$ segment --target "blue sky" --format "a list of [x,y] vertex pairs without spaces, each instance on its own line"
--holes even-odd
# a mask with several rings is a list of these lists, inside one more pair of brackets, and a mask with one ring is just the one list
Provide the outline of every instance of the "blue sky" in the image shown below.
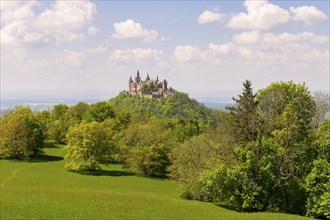
[[242,83],[245,79],[251,80],[255,89],[264,88],[272,82],[293,80],[298,83],[305,82],[311,90],[329,90],[329,1],[202,1],[21,1],[5,1],[1,0],[1,84],[2,96],[11,93],[43,92],[52,91],[61,94],[73,90],[79,92],[102,90],[112,90],[119,91],[127,88],[127,79],[139,69],[143,78],[148,73],[153,78],[166,78],[170,85],[180,91],[236,91],[241,89]]

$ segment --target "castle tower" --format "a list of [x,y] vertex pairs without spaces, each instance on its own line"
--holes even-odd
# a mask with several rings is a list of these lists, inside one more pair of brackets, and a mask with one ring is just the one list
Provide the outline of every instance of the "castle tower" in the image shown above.
[[148,74],[147,73],[146,82],[150,81],[150,78]]
[[129,82],[129,92],[136,92],[136,84],[137,83],[133,82],[132,77],[130,77]]
[[137,76],[135,77],[135,81],[136,83],[140,83],[141,79],[139,72],[139,70],[137,70]]
[[162,85],[163,90],[166,91],[167,91],[167,85],[168,81],[167,83],[166,79],[164,79]]

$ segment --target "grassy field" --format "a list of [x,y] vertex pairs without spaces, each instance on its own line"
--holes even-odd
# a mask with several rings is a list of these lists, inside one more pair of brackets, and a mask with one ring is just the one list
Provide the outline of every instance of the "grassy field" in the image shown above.
[[111,165],[101,176],[89,176],[68,172],[63,167],[63,146],[51,145],[45,149],[45,155],[40,157],[38,161],[29,162],[16,161],[1,159],[1,194],[0,215],[1,219],[224,219],[228,220],[233,219],[272,219],[276,220],[285,219],[310,219],[303,217],[285,214],[265,213],[239,213],[216,206],[211,203],[185,200],[180,198],[177,191],[177,184],[171,181],[137,176],[127,170],[123,170],[120,165]]

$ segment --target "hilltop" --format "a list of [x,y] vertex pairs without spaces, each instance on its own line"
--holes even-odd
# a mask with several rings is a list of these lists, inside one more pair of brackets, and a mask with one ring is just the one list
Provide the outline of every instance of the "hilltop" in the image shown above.
[[175,118],[181,120],[193,121],[198,123],[201,127],[205,127],[213,122],[212,115],[212,110],[208,108],[194,99],[190,98],[187,94],[177,91],[167,98],[163,97],[155,99],[151,99],[126,93],[128,92],[123,91],[113,98],[109,100],[109,104],[111,105],[115,112],[127,112],[131,114],[138,113],[142,113],[159,118]]

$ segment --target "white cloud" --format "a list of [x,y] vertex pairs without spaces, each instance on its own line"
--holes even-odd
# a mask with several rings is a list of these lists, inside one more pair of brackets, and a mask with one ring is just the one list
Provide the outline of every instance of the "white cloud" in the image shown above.
[[258,43],[260,40],[260,32],[258,31],[251,31],[249,32],[244,32],[240,34],[236,35],[234,35],[233,39],[235,43],[246,45],[250,45]]
[[100,47],[90,48],[92,49],[88,49],[84,50],[88,53],[93,54],[105,53],[107,49],[106,47],[98,46]]
[[247,14],[243,12],[233,16],[229,22],[228,27],[236,29],[247,29],[268,30],[280,24],[286,23],[290,18],[289,12],[283,9],[276,5],[270,3],[266,0],[261,0],[257,1],[253,0],[246,0],[244,4],[247,10]]
[[325,35],[315,35],[314,33],[310,32],[303,32],[295,34],[291,33],[283,32],[285,33],[276,34],[269,32],[265,33],[261,33],[258,31],[250,31],[246,32],[243,32],[239,34],[233,36],[233,42],[234,42],[239,45],[254,45],[258,46],[267,45],[271,46],[288,44],[289,43],[311,44],[309,43],[318,44],[323,44],[328,42],[329,40],[327,36]]
[[38,2],[34,0],[35,1],[0,1],[1,15],[1,24],[2,24],[13,21],[26,20],[34,19],[35,15],[33,11],[32,8],[38,6],[39,4]]
[[85,53],[68,50],[67,49],[63,51],[63,53],[56,55],[58,56],[57,63],[62,64],[68,67],[75,67],[75,68],[83,66],[83,63],[86,58],[86,55],[84,54]]
[[96,12],[95,4],[87,1],[57,1],[48,8],[44,9],[39,13],[35,13],[34,8],[40,6],[40,2],[32,1],[13,2],[9,1],[1,1],[1,22],[2,26],[1,31],[1,44],[6,44],[10,43],[17,44],[42,43],[53,41],[61,42],[64,41],[83,40],[84,35],[78,31],[87,24],[91,23],[93,16]]
[[88,28],[88,34],[91,35],[96,35],[99,31],[99,29],[95,28],[97,27],[91,26],[89,27]]
[[301,6],[301,7],[294,8],[296,7],[290,7],[290,11],[293,15],[294,14],[292,18],[294,20],[299,20],[304,22],[307,26],[313,25],[313,24],[327,19],[327,16],[322,12],[315,7],[313,6]]
[[133,48],[135,49],[115,50],[111,52],[110,59],[111,61],[118,64],[130,64],[132,63],[142,65],[146,64],[155,65],[163,65],[164,63],[161,59],[163,53],[161,50],[140,48]]
[[256,66],[276,66],[281,65],[291,67],[303,64],[308,66],[312,66],[316,63],[320,63],[324,64],[328,63],[329,53],[329,41],[325,35],[316,35],[310,32],[304,32],[295,34],[289,33],[285,33],[275,34],[270,32],[266,33],[261,33],[258,31],[249,31],[233,36],[232,41],[224,44],[218,44],[210,43],[207,48],[203,50],[197,47],[190,45],[178,45],[175,49],[173,53],[174,60],[178,63],[197,63],[203,65]]
[[115,38],[120,39],[140,38],[144,41],[152,41],[156,40],[158,36],[158,32],[154,30],[150,30],[146,29],[139,23],[131,19],[130,19],[125,20],[127,21],[114,23],[114,25],[115,33],[111,35]]
[[207,10],[203,12],[198,18],[198,22],[199,24],[203,24],[219,21],[221,21],[219,22],[223,21],[223,18],[225,15],[218,12],[214,12]]
[[200,52],[199,48],[195,47],[191,45],[179,45],[181,46],[177,46],[174,51],[174,58],[177,62],[182,63],[197,61],[198,60],[200,56]]

